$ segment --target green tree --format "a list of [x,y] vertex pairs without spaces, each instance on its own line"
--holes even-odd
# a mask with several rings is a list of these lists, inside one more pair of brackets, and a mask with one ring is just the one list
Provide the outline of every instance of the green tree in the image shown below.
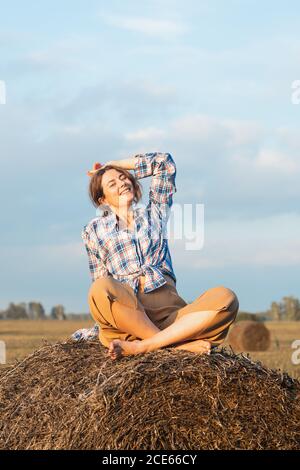
[[28,309],[28,315],[30,319],[45,319],[46,317],[44,308],[41,303],[35,302],[29,302]]
[[300,319],[300,304],[299,299],[296,298],[292,296],[287,296],[283,297],[282,305],[283,315],[283,319],[287,321],[299,321]]
[[12,303],[11,302],[5,312],[5,318],[8,319],[28,319],[28,316],[25,303],[16,304]]
[[283,313],[281,304],[274,301],[275,302],[272,302],[270,311],[269,312],[271,320],[275,321],[279,321],[282,319],[282,315]]
[[66,316],[64,306],[62,305],[57,305],[57,306],[52,307],[50,316],[52,319],[61,320],[66,320]]

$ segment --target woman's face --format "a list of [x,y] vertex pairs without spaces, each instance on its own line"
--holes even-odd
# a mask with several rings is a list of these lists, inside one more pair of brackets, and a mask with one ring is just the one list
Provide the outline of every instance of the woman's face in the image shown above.
[[128,207],[131,205],[134,198],[134,189],[132,183],[128,177],[119,171],[114,169],[110,169],[105,172],[102,177],[102,184],[104,196],[100,202],[114,207],[117,209],[122,206],[123,207]]

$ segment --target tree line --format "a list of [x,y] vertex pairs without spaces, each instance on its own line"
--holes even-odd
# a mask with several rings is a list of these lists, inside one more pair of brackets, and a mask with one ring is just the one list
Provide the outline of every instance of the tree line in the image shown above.
[[0,320],[13,320],[22,319],[41,320],[45,320],[49,319],[56,320],[83,319],[90,318],[90,314],[78,314],[66,313],[63,305],[57,305],[52,307],[49,315],[47,315],[43,306],[40,302],[31,302],[27,303],[23,302],[16,304],[11,302],[7,308],[7,309],[0,311]]
[[273,301],[271,304],[270,308],[266,311],[254,314],[248,312],[244,312],[240,311],[238,315],[238,320],[245,320],[268,321],[300,321],[300,300],[292,296],[284,296],[281,301],[277,302]]
[[[49,315],[47,315],[43,306],[40,302],[30,302],[28,303],[22,302],[18,304],[10,303],[7,309],[0,311],[0,319],[14,320],[15,319],[23,319],[44,320],[49,319],[58,320],[83,319],[81,320],[92,319],[89,313],[76,314],[74,313],[66,313],[63,305],[57,305],[52,308]],[[300,300],[292,296],[284,296],[280,302],[273,301],[269,309],[265,311],[254,314],[249,312],[240,311],[236,320],[276,321],[300,321]]]
[[272,320],[279,321],[300,321],[300,300],[292,296],[286,296],[279,302],[272,302],[271,307],[269,311],[269,315]]

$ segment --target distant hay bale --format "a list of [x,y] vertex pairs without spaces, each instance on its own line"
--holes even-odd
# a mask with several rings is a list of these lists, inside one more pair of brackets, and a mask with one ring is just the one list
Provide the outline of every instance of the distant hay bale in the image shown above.
[[254,449],[300,449],[300,382],[284,374],[269,369],[243,355],[237,355],[224,350],[216,350],[209,356],[168,348],[137,356],[126,357],[115,362],[106,356],[106,349],[97,342],[85,343],[68,342],[45,346],[9,369],[0,377],[0,449],[102,449],[145,450]]
[[270,332],[264,324],[256,321],[246,320],[244,321],[240,321],[234,325],[230,330],[227,341],[233,349],[233,350],[237,352],[246,351],[265,351],[269,348],[271,340],[270,336]]

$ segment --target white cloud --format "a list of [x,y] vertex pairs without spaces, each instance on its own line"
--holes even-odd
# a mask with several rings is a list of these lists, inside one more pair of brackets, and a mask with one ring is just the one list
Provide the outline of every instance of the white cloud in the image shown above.
[[155,19],[143,17],[130,17],[109,15],[107,16],[99,15],[109,24],[116,27],[130,31],[141,33],[151,36],[167,37],[181,35],[187,31],[187,26],[181,22],[177,21]]
[[[69,242],[67,243],[47,244],[31,246],[15,246],[11,248],[8,246],[3,246],[0,250],[1,260],[7,267],[10,265],[14,266],[18,264],[20,259],[22,262],[18,268],[19,274],[27,275],[31,274],[42,275],[47,271],[48,275],[51,272],[53,276],[57,270],[62,270],[70,273],[79,268],[86,256],[85,249],[82,242]],[[79,234],[78,239],[81,238]],[[10,272],[6,274],[12,274]]]
[[148,127],[150,128],[141,129],[134,132],[131,132],[125,133],[125,138],[129,141],[131,142],[150,141],[163,138],[165,135],[165,131],[152,127]]
[[224,127],[227,129],[230,134],[230,146],[234,147],[242,145],[247,145],[257,141],[263,138],[263,127],[259,123],[250,121],[245,121],[230,119],[225,119],[223,122]]
[[169,132],[177,136],[177,138],[184,139],[192,139],[197,141],[211,139],[215,138],[217,133],[219,137],[219,135],[222,130],[224,133],[224,128],[219,120],[206,115],[195,114],[193,115],[189,115],[183,116],[173,120],[170,124],[170,128]]
[[191,269],[202,268],[219,268],[236,266],[252,266],[263,267],[272,266],[276,267],[293,266],[300,266],[300,216],[293,213],[287,213],[282,215],[255,219],[250,221],[228,218],[228,220],[204,221],[204,247],[200,250],[188,251],[185,247],[185,240],[170,240],[170,249],[177,267],[184,268],[189,265]]
[[146,93],[153,96],[158,97],[163,97],[161,98],[168,97],[175,98],[177,90],[175,87],[170,84],[166,85],[160,85],[156,83],[151,80],[144,79],[142,82],[139,82],[139,87]]
[[261,149],[256,159],[255,163],[257,167],[264,170],[282,172],[290,174],[294,174],[294,172],[298,172],[300,168],[299,162],[292,159],[290,156],[283,153],[275,150]]
[[143,152],[150,148],[156,148],[172,153],[177,163],[177,174],[178,192],[175,199],[179,202],[202,202],[207,206],[210,218],[226,218],[228,214],[251,219],[261,216],[284,213],[288,210],[300,211],[297,202],[300,196],[298,181],[300,168],[298,143],[294,134],[283,133],[281,129],[266,127],[254,121],[220,118],[197,113],[179,116],[166,121],[163,126],[150,126],[138,127],[124,134],[130,153],[137,151]]
[[[265,173],[265,170],[270,170],[274,173],[292,175],[300,169],[298,153],[299,149],[299,143],[294,134],[285,132],[280,129],[267,129],[257,122],[251,121],[236,120],[224,118],[219,119],[207,115],[197,114],[190,114],[171,120],[164,130],[152,129],[153,134],[160,132],[161,137],[165,133],[166,140],[199,144],[199,152],[204,144],[209,155],[213,149],[215,158],[220,156],[229,163],[239,163],[241,170],[250,170]],[[143,129],[135,132],[143,136]],[[272,145],[275,149],[270,148],[269,140],[273,141]],[[203,156],[206,152],[201,152]]]
[[90,35],[71,35],[61,38],[59,38],[42,47],[36,45],[26,52],[17,60],[13,62],[18,71],[22,72],[27,69],[35,74],[37,70],[53,70],[54,72],[58,69],[64,72],[69,69],[76,68],[78,72],[82,70],[92,72],[98,71],[94,61],[94,55],[98,52],[97,47],[97,38]]

